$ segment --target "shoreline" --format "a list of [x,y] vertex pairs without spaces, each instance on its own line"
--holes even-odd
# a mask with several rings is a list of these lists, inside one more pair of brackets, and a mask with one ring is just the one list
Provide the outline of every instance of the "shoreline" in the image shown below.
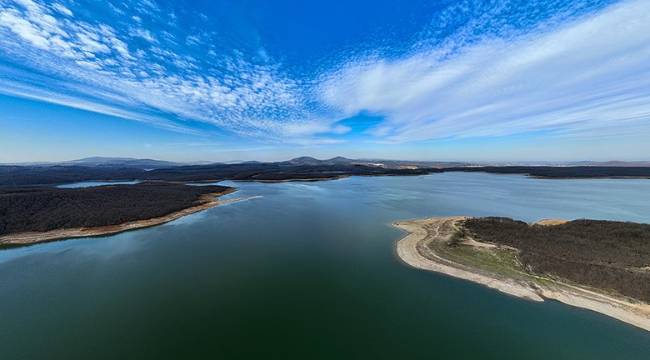
[[483,171],[464,171],[445,170],[441,171],[433,171],[421,174],[347,174],[328,177],[300,178],[293,178],[272,180],[268,179],[223,179],[215,181],[209,181],[207,182],[230,181],[255,182],[264,183],[304,182],[314,182],[336,180],[353,177],[379,177],[402,176],[424,176],[449,173],[479,173],[492,175],[517,176],[521,176],[532,179],[545,180],[632,180],[650,180],[650,176],[591,176],[587,177],[573,176],[562,177],[533,175],[525,173],[503,173]]
[[[448,241],[457,222],[467,218],[463,216],[441,217],[407,221],[396,221],[392,225],[406,231],[407,235],[396,242],[396,255],[405,263],[415,268],[431,271],[473,282],[518,298],[539,302],[547,300],[555,300],[571,306],[590,310],[616,319],[650,332],[650,304],[626,298],[612,296],[590,289],[530,274],[520,277],[512,277],[504,275],[485,269],[456,262],[446,258],[430,249],[427,245],[433,241]],[[473,241],[470,246],[490,247],[490,244]]]
[[200,196],[196,205],[162,216],[148,219],[128,221],[120,224],[92,227],[86,227],[52,230],[44,232],[28,232],[18,233],[0,236],[0,248],[19,247],[71,238],[92,237],[117,234],[123,232],[155,226],[169,222],[191,214],[217,206],[235,202],[243,200],[238,198],[234,199],[220,200],[219,197],[238,191],[233,188],[222,192],[205,194]]

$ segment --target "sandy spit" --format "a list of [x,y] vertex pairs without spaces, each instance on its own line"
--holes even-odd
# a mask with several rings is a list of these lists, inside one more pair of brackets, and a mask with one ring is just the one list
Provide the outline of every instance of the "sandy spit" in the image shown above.
[[569,305],[594,311],[614,318],[645,330],[650,331],[650,305],[629,299],[615,297],[591,290],[557,281],[540,283],[519,279],[509,278],[477,269],[445,259],[430,251],[423,256],[422,252],[428,242],[444,240],[452,234],[448,231],[453,228],[454,224],[468,217],[458,217],[442,217],[419,220],[394,222],[393,225],[408,232],[408,235],[397,242],[396,251],[399,258],[412,267],[425,270],[433,271],[477,283],[513,296],[534,301],[543,301],[547,299],[556,300]]
[[535,225],[550,226],[559,225],[567,223],[569,221],[562,219],[543,219],[534,223]]

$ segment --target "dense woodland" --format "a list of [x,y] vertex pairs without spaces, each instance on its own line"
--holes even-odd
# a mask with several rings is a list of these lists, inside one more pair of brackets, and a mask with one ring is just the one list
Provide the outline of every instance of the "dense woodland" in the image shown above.
[[[341,176],[360,175],[421,175],[431,173],[432,169],[391,169],[387,168],[347,164],[335,165],[294,165],[282,163],[244,163],[242,164],[225,164],[194,166],[187,166],[153,170],[147,173],[148,177],[171,181],[195,181],[221,179],[242,180],[257,180],[266,181],[300,179],[321,179],[336,178]],[[441,171],[436,169],[432,171]]]
[[444,171],[483,172],[499,174],[521,174],[544,178],[600,178],[623,177],[633,177],[650,178],[650,167],[627,167],[605,166],[481,166],[479,167],[463,167],[445,168]]
[[47,185],[92,180],[152,180],[189,182],[194,181],[245,180],[275,181],[297,179],[328,179],[354,175],[420,175],[442,171],[438,169],[398,169],[349,164],[298,165],[286,162],[280,163],[264,163],[252,162],[237,164],[220,164],[185,166],[180,166],[150,170],[114,167],[51,166],[0,166],[0,186],[18,186]]
[[45,188],[0,189],[0,235],[31,231],[46,231],[55,229],[112,225],[130,221],[147,219],[166,215],[199,203],[201,195],[209,193],[221,193],[231,188],[220,186],[192,186],[179,184],[153,183],[146,182],[134,185],[116,185],[71,189]]
[[42,185],[59,184],[92,180],[131,180],[142,179],[146,171],[140,169],[113,167],[64,166],[0,166],[0,187],[5,186],[23,186]]
[[435,167],[405,168],[370,166],[350,163],[321,163],[297,163],[289,162],[265,163],[254,162],[235,164],[219,164],[184,166],[179,166],[149,170],[128,167],[56,166],[0,166],[0,186],[22,186],[47,185],[92,180],[137,180],[189,181],[247,180],[272,181],[299,179],[311,179],[316,180],[336,178],[343,176],[398,175],[422,175],[434,173],[459,171],[466,172],[484,172],[502,174],[523,174],[537,177],[550,178],[644,177],[650,178],[650,167],[611,167],[589,166],[565,167],[530,166],[476,167]]
[[534,272],[557,276],[578,283],[602,289],[612,290],[624,295],[650,302],[650,225],[626,222],[583,220],[576,220],[560,225],[547,226],[533,225],[511,219],[491,217],[487,218],[474,218],[464,221],[463,226],[478,240],[511,246],[520,250],[520,259],[526,267]]

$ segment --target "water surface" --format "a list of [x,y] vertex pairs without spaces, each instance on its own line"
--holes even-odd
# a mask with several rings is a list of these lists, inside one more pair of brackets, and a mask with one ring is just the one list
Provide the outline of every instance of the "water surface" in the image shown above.
[[58,185],[55,187],[60,188],[83,188],[100,186],[111,185],[130,185],[137,184],[141,182],[140,180],[134,180],[132,181],[88,181],[76,182]]
[[393,220],[448,215],[509,216],[528,221],[544,218],[587,218],[650,222],[650,180],[539,180],[521,176],[468,173],[447,173],[416,177],[356,177],[332,181],[266,184],[246,182],[228,183],[241,189],[228,197],[263,196],[252,200],[213,208],[164,225],[105,237],[64,241],[0,251],[0,359],[132,358],[136,359],[239,358],[320,359],[650,359],[650,333],[597,314],[555,302],[535,303],[510,297],[475,284],[407,267],[394,256],[394,244],[404,233],[389,226]]

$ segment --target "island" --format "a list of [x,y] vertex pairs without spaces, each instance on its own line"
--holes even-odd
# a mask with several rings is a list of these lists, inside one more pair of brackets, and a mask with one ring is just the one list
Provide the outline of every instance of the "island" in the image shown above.
[[28,187],[0,189],[0,247],[19,246],[67,238],[95,236],[111,234],[161,224],[232,200],[219,200],[219,196],[234,192],[234,188],[214,185],[198,186],[161,182],[145,182],[131,185],[113,185],[67,189],[51,187]]
[[409,233],[396,244],[397,256],[407,264],[416,268],[432,271],[477,283],[514,296],[534,301],[556,300],[566,304],[599,312],[643,329],[650,331],[650,225],[627,222],[588,220],[567,221],[556,219],[544,220],[531,224],[506,218],[493,217],[479,218],[456,216],[394,222],[395,226]]

